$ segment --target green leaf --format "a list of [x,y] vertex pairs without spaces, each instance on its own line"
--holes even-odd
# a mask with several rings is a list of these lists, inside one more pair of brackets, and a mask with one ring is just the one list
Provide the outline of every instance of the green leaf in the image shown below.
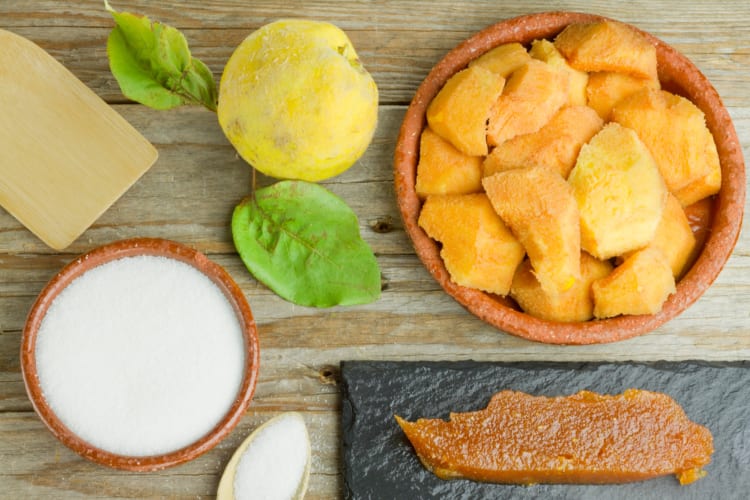
[[105,7],[111,12],[116,24],[107,40],[107,49],[111,70],[125,96],[135,101],[156,109],[168,109],[185,104],[200,104],[212,110],[216,110],[217,95],[215,82],[212,74],[205,64],[191,56],[188,44],[183,34],[171,26],[151,21],[148,17],[114,11],[105,0]]
[[256,191],[253,197],[247,198],[235,208],[232,219],[232,233],[235,245],[248,270],[258,279],[283,298],[300,305],[320,307],[369,303],[379,298],[381,286],[379,267],[371,249],[360,237],[357,217],[342,200],[317,184],[300,181],[282,181]]
[[184,104],[185,100],[178,94],[168,89],[159,81],[148,67],[144,67],[125,40],[123,32],[116,28],[111,33],[108,40],[107,47],[111,70],[117,81],[123,94],[132,100],[156,109],[170,109]]
[[171,75],[181,75],[185,70],[189,68],[191,61],[191,56],[187,41],[182,33],[170,26],[154,22],[152,27],[156,44],[156,49],[152,54],[152,59],[151,63],[153,67],[161,69]]
[[183,84],[184,88],[192,95],[198,96],[199,100],[212,111],[216,111],[218,98],[217,91],[211,71],[202,61],[193,58],[191,62],[192,64],[191,71],[187,72]]

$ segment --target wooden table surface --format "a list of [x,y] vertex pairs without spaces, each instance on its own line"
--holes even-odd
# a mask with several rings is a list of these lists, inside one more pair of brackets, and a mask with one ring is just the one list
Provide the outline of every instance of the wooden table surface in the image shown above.
[[[26,37],[42,46],[142,132],[159,149],[159,161],[75,243],[61,253],[52,251],[0,208],[0,498],[156,497],[213,497],[222,471],[234,449],[253,428],[279,412],[291,410],[303,412],[313,441],[312,473],[307,498],[337,498],[341,493],[339,361],[348,359],[433,360],[673,360],[688,359],[727,360],[750,359],[750,239],[745,230],[723,272],[704,296],[682,315],[650,334],[615,344],[578,347],[549,346],[522,340],[481,323],[446,295],[420,264],[401,226],[392,183],[392,155],[401,119],[412,94],[433,65],[453,46],[489,24],[518,15],[548,10],[585,11],[614,17],[648,31],[687,54],[715,85],[733,119],[747,158],[750,154],[750,3],[745,0],[702,2],[654,0],[628,2],[444,0],[429,2],[394,0],[384,2],[192,0],[159,2],[112,0],[115,9],[145,14],[183,30],[195,55],[209,65],[217,80],[231,52],[254,29],[276,18],[301,16],[333,22],[347,32],[380,89],[381,103],[377,133],[366,155],[350,171],[323,184],[350,204],[359,218],[362,235],[373,248],[382,271],[383,291],[380,301],[364,306],[317,310],[293,305],[277,297],[249,275],[234,251],[229,226],[232,209],[250,189],[250,170],[225,139],[213,114],[200,107],[160,112],[126,101],[108,69],[105,46],[113,22],[100,1],[6,0],[0,2],[0,27]],[[62,446],[42,424],[26,395],[19,367],[21,333],[27,312],[45,283],[76,255],[115,240],[138,236],[165,237],[193,246],[224,266],[244,290],[255,315],[261,339],[261,371],[253,404],[237,428],[217,448],[191,462],[157,473],[125,473],[88,462]],[[14,68],[0,68],[0,79],[11,76]]]

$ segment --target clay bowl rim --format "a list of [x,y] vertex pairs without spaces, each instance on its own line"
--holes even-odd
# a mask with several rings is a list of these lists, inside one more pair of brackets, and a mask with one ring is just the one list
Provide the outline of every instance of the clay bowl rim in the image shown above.
[[701,252],[691,268],[677,284],[675,293],[670,296],[659,313],[652,315],[635,315],[573,323],[554,322],[533,317],[501,302],[490,294],[458,285],[452,282],[439,254],[439,247],[417,224],[421,203],[414,189],[420,135],[426,123],[425,114],[428,105],[449,77],[466,66],[472,60],[494,47],[509,42],[530,43],[533,39],[553,37],[569,24],[611,19],[600,15],[575,12],[544,12],[521,16],[496,23],[475,34],[457,46],[435,65],[416,92],[404,117],[394,153],[394,181],[398,205],[404,226],[421,261],[446,292],[477,317],[505,332],[534,341],[552,344],[588,344],[614,342],[634,337],[653,330],[681,313],[696,301],[714,281],[730,256],[739,236],[744,209],[745,191],[745,170],[741,147],[732,120],[719,95],[710,82],[689,59],[664,42],[650,34],[632,26],[656,46],[659,78],[664,87],[691,99],[706,115],[706,122],[715,139],[721,162],[722,185],[713,202],[713,219],[708,236]]
[[[46,284],[30,310],[22,335],[21,356],[21,369],[27,393],[37,414],[56,438],[79,455],[94,462],[117,469],[142,472],[161,470],[192,460],[212,449],[233,430],[245,413],[252,399],[257,382],[259,367],[259,340],[256,325],[249,305],[242,291],[225,269],[212,261],[204,254],[179,242],[158,238],[133,238],[106,244],[83,254],[66,265]],[[148,255],[168,257],[191,265],[209,278],[218,286],[232,306],[240,322],[245,344],[245,359],[243,380],[235,400],[225,415],[210,432],[191,444],[169,453],[147,456],[130,456],[113,453],[94,446],[82,439],[65,426],[47,403],[42,392],[36,368],[35,349],[38,330],[49,307],[60,292],[76,278],[87,271],[105,263],[122,258],[142,255]]]

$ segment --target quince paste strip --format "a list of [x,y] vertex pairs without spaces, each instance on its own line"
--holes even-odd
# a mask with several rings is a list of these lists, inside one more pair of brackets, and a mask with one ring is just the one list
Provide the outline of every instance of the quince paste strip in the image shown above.
[[689,420],[682,408],[668,395],[643,390],[629,389],[622,394],[613,396],[584,391],[569,396],[557,397],[534,396],[514,391],[502,391],[493,396],[487,408],[479,411],[451,414],[449,421],[438,419],[420,419],[413,423],[395,416],[425,467],[442,479],[463,478],[488,482],[526,484],[541,483],[619,483],[643,480],[674,473],[682,485],[703,477],[702,467],[709,463],[713,448],[713,438],[708,429]]

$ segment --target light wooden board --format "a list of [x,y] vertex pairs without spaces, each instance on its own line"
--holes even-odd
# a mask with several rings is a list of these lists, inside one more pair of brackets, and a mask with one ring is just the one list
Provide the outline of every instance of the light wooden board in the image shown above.
[[60,250],[68,246],[84,231],[152,165],[157,158],[157,150],[136,130],[107,104],[57,61],[34,43],[9,31],[0,30],[0,181],[0,204],[10,213],[53,249]]

